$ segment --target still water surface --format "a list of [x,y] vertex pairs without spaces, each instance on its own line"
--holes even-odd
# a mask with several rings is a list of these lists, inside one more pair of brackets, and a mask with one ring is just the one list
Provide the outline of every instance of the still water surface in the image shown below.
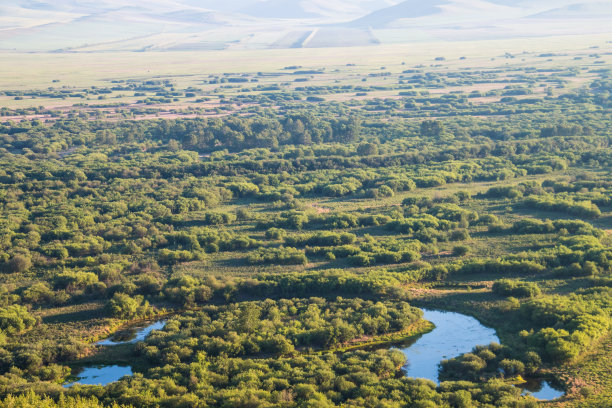
[[491,343],[500,341],[493,329],[484,326],[473,317],[453,312],[448,312],[423,309],[424,319],[430,321],[436,326],[434,330],[425,334],[410,344],[396,346],[403,351],[407,358],[408,364],[404,367],[407,377],[424,378],[438,383],[438,366],[441,360],[452,358],[471,351],[477,345],[487,345]]
[[526,383],[519,386],[523,391],[523,395],[531,395],[537,399],[542,400],[551,400],[562,397],[565,394],[564,391],[558,389],[550,385],[547,381],[543,380],[533,379],[529,379]]
[[[423,309],[425,319],[433,323],[436,327],[430,332],[409,343],[395,345],[406,355],[408,362],[404,368],[407,377],[424,378],[438,383],[438,368],[441,360],[452,358],[471,351],[476,345],[487,345],[493,342],[500,343],[494,329],[483,326],[479,321],[472,317],[458,313]],[[133,374],[131,367],[111,365],[107,366],[88,367],[76,375],[77,381],[64,385],[68,387],[77,383],[82,384],[99,384],[104,385],[118,380],[124,376]],[[137,326],[114,335],[110,338],[96,343],[97,345],[108,346],[132,343],[144,340],[154,330],[162,330],[167,321],[159,321],[145,326]],[[521,386],[524,394],[528,393],[541,400],[549,400],[561,397],[564,393],[551,386],[548,382],[540,380],[532,380]]]
[[76,375],[76,380],[65,384],[64,387],[70,387],[76,384],[89,385],[105,385],[117,381],[123,377],[132,375],[132,368],[128,366],[123,366],[114,365],[110,366],[103,366],[87,367],[77,374]]
[[96,345],[107,346],[135,343],[144,340],[153,330],[162,330],[167,322],[163,320],[145,325],[138,325],[125,330],[122,330],[107,339],[102,340],[95,343]]
[[[458,313],[423,309],[425,319],[431,322],[436,326],[434,330],[409,343],[396,346],[406,355],[408,361],[404,369],[408,377],[428,379],[438,383],[438,372],[439,364],[442,360],[452,358],[471,351],[476,345],[487,345],[493,342],[500,343],[494,329],[483,326],[479,321],[472,317]],[[532,379],[519,387],[523,389],[523,394],[529,394],[540,400],[551,400],[563,396],[564,392],[552,387],[547,381]]]
[[[132,375],[132,368],[129,366],[109,365],[95,366],[86,367],[81,371],[77,371],[75,375],[76,380],[65,384],[64,387],[70,387],[76,384],[91,385],[105,385],[117,381],[123,377]],[[111,346],[135,343],[144,340],[153,330],[162,330],[167,321],[163,320],[143,325],[137,325],[125,330],[120,331],[109,338],[100,341],[94,344],[102,346]]]

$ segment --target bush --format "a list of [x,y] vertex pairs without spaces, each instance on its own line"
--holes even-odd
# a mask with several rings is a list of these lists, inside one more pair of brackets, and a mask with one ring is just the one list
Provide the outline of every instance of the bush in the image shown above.
[[582,201],[575,201],[568,199],[564,199],[551,196],[547,196],[545,197],[530,197],[524,201],[524,205],[529,208],[539,209],[549,211],[557,211],[566,213],[580,217],[591,218],[597,218],[601,216],[601,212],[597,205],[588,200]]
[[257,264],[264,265],[270,264],[289,265],[302,265],[308,263],[308,260],[304,252],[292,247],[283,247],[279,248],[264,248],[254,251],[248,255],[247,260],[248,263],[253,265]]
[[470,247],[464,245],[454,246],[452,252],[453,256],[459,256],[459,257],[467,255],[470,251]]
[[502,279],[495,282],[492,288],[493,293],[504,296],[523,297],[534,297],[540,295],[541,293],[539,286],[535,283],[529,282],[524,282],[513,280],[506,279]]
[[464,241],[470,239],[470,236],[467,230],[463,229],[459,229],[451,232],[450,237],[449,237],[451,241]]
[[525,373],[525,365],[521,361],[510,359],[505,359],[500,362],[500,366],[505,376],[514,376]]
[[116,293],[109,301],[106,306],[107,311],[112,317],[124,319],[128,319],[145,317],[151,314],[153,311],[149,304],[142,296],[130,297],[129,295],[122,293]]
[[12,305],[0,309],[0,330],[8,334],[13,334],[32,328],[37,322],[36,318],[32,316],[24,306],[18,305]]

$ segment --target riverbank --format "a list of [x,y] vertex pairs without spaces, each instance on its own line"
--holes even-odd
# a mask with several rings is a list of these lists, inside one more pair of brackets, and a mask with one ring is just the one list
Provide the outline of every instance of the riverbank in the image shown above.
[[329,353],[336,353],[345,352],[373,347],[380,346],[390,345],[395,343],[406,342],[430,332],[435,329],[435,325],[424,319],[422,319],[412,324],[406,329],[400,332],[391,333],[372,337],[366,340],[361,340],[353,341],[348,344],[333,348],[313,351],[308,353],[318,355]]

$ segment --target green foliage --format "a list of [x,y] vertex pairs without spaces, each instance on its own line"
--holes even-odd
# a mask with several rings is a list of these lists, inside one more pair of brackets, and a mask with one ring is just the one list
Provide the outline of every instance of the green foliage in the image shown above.
[[60,394],[59,400],[55,400],[47,396],[40,396],[31,392],[29,393],[15,396],[10,394],[0,401],[0,407],[5,408],[129,408],[131,405],[112,403],[107,405],[102,403],[94,396],[88,397],[70,396],[66,397],[64,394]]
[[5,333],[10,335],[30,329],[37,323],[37,319],[29,313],[29,312],[24,306],[16,305],[0,308],[0,330]]
[[468,246],[462,245],[458,245],[460,246],[454,246],[452,252],[453,255],[456,256],[461,257],[466,255],[469,253],[470,249]]
[[612,288],[592,288],[567,296],[548,296],[535,299],[521,305],[521,314],[532,326],[532,331],[523,331],[522,335],[528,344],[537,348],[547,360],[559,362],[571,360],[575,358],[592,344],[607,333],[612,322],[610,317]]
[[524,205],[530,208],[552,211],[556,211],[587,218],[597,218],[601,216],[601,212],[598,206],[587,200],[583,201],[576,201],[552,197],[530,197],[524,201]]
[[[190,312],[169,322],[168,329],[149,340],[142,350],[151,361],[173,361],[194,359],[202,352],[210,356],[226,355],[232,357],[263,354],[287,355],[293,354],[295,348],[328,348],[366,336],[374,336],[407,330],[412,325],[421,319],[422,313],[404,302],[375,302],[358,299],[339,299],[330,302],[322,298],[290,299],[234,303],[225,307],[206,307],[197,312]],[[189,346],[189,353],[185,348],[190,342],[177,339],[189,339],[197,335],[199,344]],[[182,351],[176,356],[177,349]]]
[[261,265],[269,264],[288,265],[299,265],[306,264],[308,260],[304,252],[292,247],[282,247],[280,248],[261,248],[250,253],[247,258],[247,263],[254,265],[260,264]]
[[494,293],[504,296],[525,297],[534,297],[540,295],[541,293],[539,286],[535,283],[529,282],[524,282],[506,279],[502,279],[494,282],[492,289]]
[[[607,232],[612,204],[609,71],[571,67],[532,67],[527,63],[500,69],[411,68],[400,74],[387,70],[369,74],[366,82],[340,83],[278,81],[267,73],[205,77],[211,89],[182,88],[171,80],[125,80],[76,90],[68,87],[33,90],[0,90],[8,98],[98,97],[115,92],[137,93],[148,106],[73,107],[56,111],[42,107],[0,108],[0,116],[24,118],[0,123],[0,321],[2,325],[0,356],[0,396],[5,406],[112,406],[115,402],[138,407],[450,407],[533,406],[534,402],[498,377],[528,376],[580,358],[609,332],[612,250]],[[402,377],[403,356],[397,351],[330,352],[363,341],[410,331],[421,324],[420,313],[405,301],[413,298],[443,308],[468,309],[493,325],[508,345],[482,347],[442,363],[442,385]],[[86,348],[87,341],[109,324],[108,318],[145,319],[162,309],[182,312],[142,343],[110,350]],[[136,375],[108,386],[62,389],[59,384],[81,357],[111,363],[116,359],[134,364]],[[199,97],[209,91],[221,97],[215,109],[201,101],[175,112],[175,120],[154,119],[176,98]],[[493,90],[464,93],[464,88],[487,82]],[[6,395],[32,390],[55,398]],[[323,71],[291,71],[285,75],[315,76]],[[580,77],[565,89],[565,77]],[[494,292],[507,300],[485,292],[491,280]],[[31,117],[51,117],[45,122]]]
[[123,293],[116,293],[109,301],[106,308],[111,316],[116,318],[127,319],[141,318],[146,317],[152,313],[152,309],[148,302],[144,300],[142,296],[132,297]]

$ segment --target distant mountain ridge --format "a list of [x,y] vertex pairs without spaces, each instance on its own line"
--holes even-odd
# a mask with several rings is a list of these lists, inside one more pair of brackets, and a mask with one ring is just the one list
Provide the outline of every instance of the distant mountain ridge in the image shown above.
[[441,12],[440,5],[450,4],[447,0],[433,0],[425,2],[418,0],[407,0],[392,6],[378,10],[347,24],[354,27],[383,27],[395,21],[399,18],[417,18]]
[[416,38],[434,40],[505,38],[569,34],[605,33],[612,31],[612,3],[599,0],[324,0],[24,0],[12,0],[0,3],[0,50],[33,51],[132,51],[198,49],[323,47],[369,45],[392,42],[409,42]]

